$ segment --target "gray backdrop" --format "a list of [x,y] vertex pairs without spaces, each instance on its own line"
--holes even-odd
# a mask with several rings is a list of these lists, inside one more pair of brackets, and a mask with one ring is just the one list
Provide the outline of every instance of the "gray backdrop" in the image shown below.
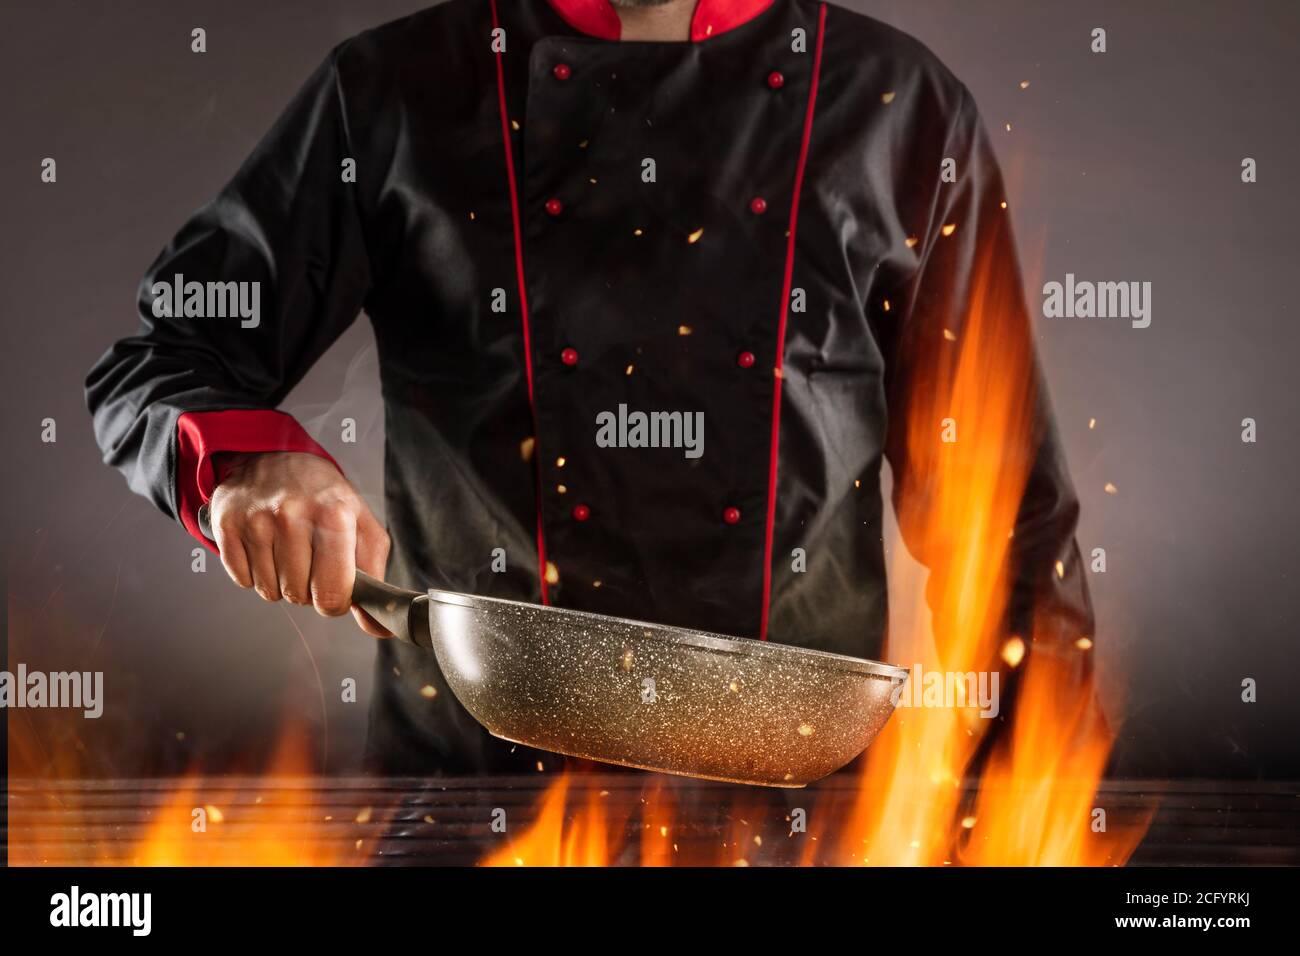
[[[1046,278],[1153,282],[1153,325],[1142,331],[1117,321],[1041,320],[1040,345],[1083,508],[1081,547],[1106,547],[1110,570],[1091,580],[1099,616],[1097,655],[1107,704],[1125,719],[1115,765],[1125,775],[1297,776],[1300,766],[1292,637],[1297,620],[1295,467],[1297,333],[1290,301],[1297,271],[1296,65],[1300,58],[1300,5],[1293,2],[847,1],[927,42],[971,88],[991,128],[1007,175],[1031,304]],[[2,268],[6,471],[3,483],[10,666],[105,670],[109,704],[103,720],[40,728],[42,747],[66,753],[68,732],[81,737],[77,771],[126,774],[177,769],[191,762],[257,766],[287,713],[339,771],[358,766],[373,648],[348,622],[324,622],[308,610],[268,606],[230,585],[214,558],[204,575],[190,571],[192,539],[129,492],[119,476],[100,464],[82,398],[82,376],[111,340],[133,329],[133,299],[141,273],[187,215],[219,189],[326,51],[342,38],[425,5],[407,0],[234,2],[7,0],[0,24],[3,39]],[[286,404],[330,449],[377,507],[382,428],[371,330],[363,319],[332,349]],[[339,444],[336,423],[346,413],[362,424],[357,445]],[[339,702],[340,680],[358,679],[361,704]],[[207,28],[209,53],[189,53],[189,29]],[[1107,28],[1109,53],[1089,53],[1089,30]],[[1240,161],[1258,159],[1260,182],[1241,184]],[[40,161],[58,159],[58,184],[39,182]],[[1259,681],[1259,703],[1240,703],[1242,678]],[[1241,443],[1241,419],[1258,419],[1259,443]],[[57,443],[40,442],[42,419],[57,420]]]

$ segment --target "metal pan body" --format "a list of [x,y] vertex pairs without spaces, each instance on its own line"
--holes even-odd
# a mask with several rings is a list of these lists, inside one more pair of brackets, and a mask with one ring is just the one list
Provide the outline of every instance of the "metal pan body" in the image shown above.
[[864,750],[888,720],[907,670],[841,655],[520,602],[430,590],[427,605],[431,643],[448,684],[465,708],[495,736],[541,749],[636,768],[750,784],[799,788],[840,768]]

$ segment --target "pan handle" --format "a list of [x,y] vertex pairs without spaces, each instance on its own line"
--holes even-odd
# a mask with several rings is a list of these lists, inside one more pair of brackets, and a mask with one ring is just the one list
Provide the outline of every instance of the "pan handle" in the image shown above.
[[357,569],[351,601],[389,631],[398,639],[425,648],[432,648],[428,614],[428,594],[407,590],[379,580]]

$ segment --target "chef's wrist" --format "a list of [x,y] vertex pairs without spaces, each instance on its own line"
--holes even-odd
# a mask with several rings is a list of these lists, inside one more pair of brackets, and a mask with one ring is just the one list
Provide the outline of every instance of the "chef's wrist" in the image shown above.
[[214,489],[227,481],[231,474],[241,470],[252,460],[272,452],[220,452],[212,455],[212,463],[214,475]]

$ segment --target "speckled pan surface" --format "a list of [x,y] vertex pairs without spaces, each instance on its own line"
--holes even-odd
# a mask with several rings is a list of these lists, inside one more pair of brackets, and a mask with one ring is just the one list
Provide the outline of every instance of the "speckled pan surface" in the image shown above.
[[494,735],[543,749],[618,764],[687,775],[774,786],[801,787],[838,769],[866,748],[893,712],[893,690],[907,678],[904,669],[836,654],[516,602],[430,590],[429,625],[439,665],[458,700]]

